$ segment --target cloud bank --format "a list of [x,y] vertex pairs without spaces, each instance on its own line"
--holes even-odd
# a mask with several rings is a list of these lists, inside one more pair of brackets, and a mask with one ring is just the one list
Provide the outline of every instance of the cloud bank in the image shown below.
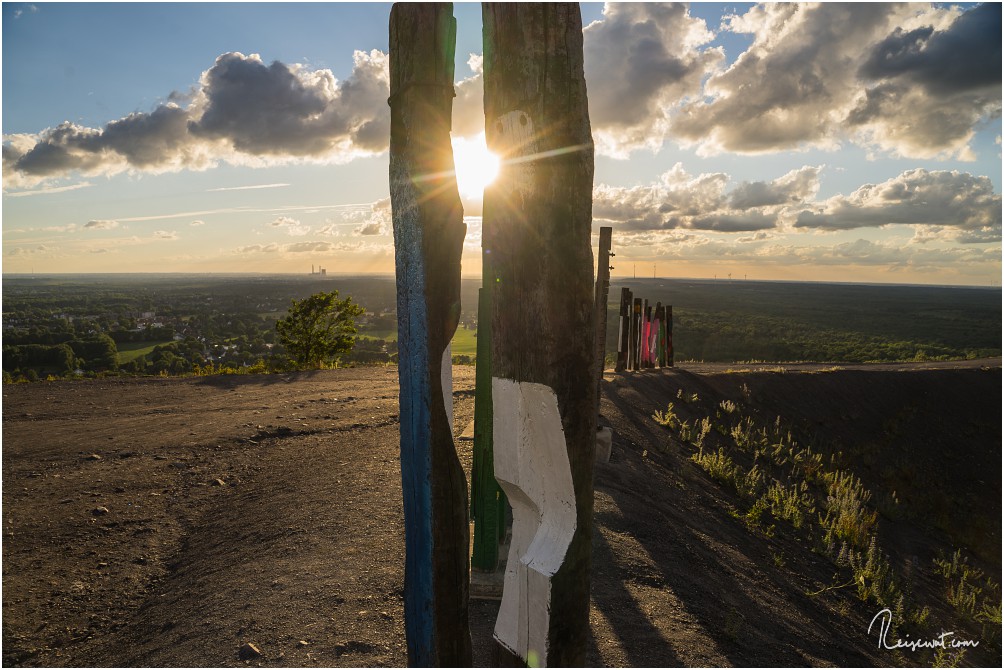
[[[752,154],[816,147],[834,149],[850,142],[901,157],[971,159],[970,142],[980,125],[1001,115],[1001,4],[989,2],[969,10],[918,3],[807,3],[758,5],[711,28],[682,4],[614,3],[605,6],[603,19],[584,27],[584,60],[594,141],[598,153],[622,158],[639,149],[657,150],[670,140],[705,154],[732,152]],[[375,50],[355,53],[351,74],[340,82],[330,70],[264,60],[258,54],[224,53],[200,76],[191,94],[172,94],[151,112],[137,112],[94,129],[68,122],[31,134],[6,135],[2,145],[4,189],[28,188],[68,174],[105,175],[129,170],[153,172],[206,169],[221,163],[263,165],[286,161],[342,162],[386,151],[389,136],[388,55]],[[457,83],[453,123],[456,134],[467,136],[483,131],[481,56],[470,55],[472,75]],[[752,45],[727,67],[723,48],[710,46],[716,31],[752,35]]]
[[953,171],[910,170],[879,184],[865,184],[848,195],[838,195],[819,202],[815,201],[821,167],[805,166],[770,181],[744,182],[731,189],[727,173],[688,175],[679,163],[652,184],[628,188],[599,185],[594,189],[593,214],[599,224],[615,226],[618,232],[632,234],[655,231],[709,231],[731,233],[766,231],[779,233],[805,231],[829,232],[864,228],[913,227],[918,242],[940,239],[965,244],[1001,241],[1002,201],[989,178]]
[[971,157],[969,143],[979,122],[1001,115],[1001,4],[987,3],[964,13],[920,4],[850,3],[759,4],[743,15],[730,17],[723,29],[753,35],[753,45],[727,69],[712,76],[705,86],[705,98],[684,103],[670,121],[672,137],[709,155],[723,151],[754,153],[814,147],[835,148],[847,140],[906,157]]
[[101,129],[87,128],[68,122],[33,135],[4,136],[3,161],[5,187],[24,187],[74,171],[89,175],[112,174],[129,169],[156,172],[184,169],[202,170],[222,162],[259,165],[280,160],[323,160],[341,162],[384,151],[389,133],[389,111],[387,107],[388,56],[376,50],[367,53],[356,51],[351,76],[339,82],[328,69],[311,70],[299,64],[288,65],[277,61],[267,64],[256,54],[226,53],[218,57],[212,67],[203,73],[187,108],[170,101],[148,113],[138,112],[111,122]]

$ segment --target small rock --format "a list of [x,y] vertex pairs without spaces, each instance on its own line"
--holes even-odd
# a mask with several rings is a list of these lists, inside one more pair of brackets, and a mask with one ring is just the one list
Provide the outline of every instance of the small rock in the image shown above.
[[299,640],[298,645],[300,647],[302,647],[309,646],[309,642],[305,640]]
[[96,453],[93,453],[85,457],[85,460],[95,461],[104,459],[100,455]]
[[238,652],[238,656],[240,660],[251,660],[259,658],[262,656],[261,651],[252,643],[248,642],[241,646]]
[[99,569],[108,567],[109,564],[106,562],[99,562],[97,567],[99,568]]
[[94,516],[100,516],[105,515],[109,513],[109,508],[102,506],[100,506],[91,511]]
[[226,484],[225,483],[222,479],[218,478],[213,480],[211,483],[214,486],[223,486]]

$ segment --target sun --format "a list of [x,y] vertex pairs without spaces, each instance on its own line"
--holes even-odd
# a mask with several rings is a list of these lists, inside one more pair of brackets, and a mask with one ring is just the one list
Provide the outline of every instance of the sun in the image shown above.
[[462,195],[472,198],[478,199],[482,197],[485,187],[491,183],[497,175],[499,170],[499,158],[488,150],[484,132],[472,138],[453,137],[452,141],[458,188]]

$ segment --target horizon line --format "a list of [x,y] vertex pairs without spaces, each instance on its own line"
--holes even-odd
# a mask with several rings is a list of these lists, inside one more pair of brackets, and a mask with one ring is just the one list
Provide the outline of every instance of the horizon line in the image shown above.
[[[396,275],[392,272],[329,272],[324,276],[298,272],[209,271],[205,272],[181,271],[141,272],[131,271],[108,271],[104,272],[24,272],[0,273],[0,278],[11,278],[113,276],[214,276],[283,277],[293,278],[297,277],[321,280],[336,277],[346,278],[359,277],[376,277],[393,279]],[[1001,283],[981,284],[959,284],[831,280],[775,279],[733,279],[714,277],[677,277],[610,277],[611,286],[614,282],[693,281],[728,284],[757,283],[818,284],[833,285],[888,286],[938,288],[1001,289]],[[482,278],[482,274],[461,274],[461,280],[473,280]]]

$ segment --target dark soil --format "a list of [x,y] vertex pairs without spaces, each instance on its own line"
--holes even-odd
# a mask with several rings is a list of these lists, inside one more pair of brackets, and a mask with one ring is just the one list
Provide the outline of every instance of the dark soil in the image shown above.
[[[291,375],[98,380],[9,385],[3,387],[3,665],[10,666],[403,666],[406,660],[403,613],[403,534],[398,447],[397,369],[368,367]],[[1000,577],[1001,459],[1001,373],[999,360],[934,371],[927,366],[861,366],[847,370],[773,368],[727,372],[727,366],[685,366],[674,370],[606,375],[601,412],[616,432],[610,463],[596,465],[591,638],[585,662],[597,666],[860,666],[927,663],[905,652],[882,651],[866,630],[877,609],[843,588],[807,596],[833,584],[838,568],[797,532],[781,525],[771,537],[752,532],[729,512],[737,501],[688,459],[692,452],[650,418],[683,391],[698,393],[709,408],[724,398],[742,399],[766,414],[781,414],[827,449],[861,461],[861,476],[874,491],[895,482],[904,513],[881,522],[893,559],[927,565],[937,551],[965,547],[986,573]],[[473,418],[473,367],[454,367],[455,432],[459,436]],[[495,601],[471,601],[476,664],[488,664]],[[932,603],[932,620],[951,625],[937,581],[919,577],[910,586],[919,600]],[[1000,633],[964,659],[964,663],[1000,665]],[[469,472],[471,442],[457,440],[462,461]]]

